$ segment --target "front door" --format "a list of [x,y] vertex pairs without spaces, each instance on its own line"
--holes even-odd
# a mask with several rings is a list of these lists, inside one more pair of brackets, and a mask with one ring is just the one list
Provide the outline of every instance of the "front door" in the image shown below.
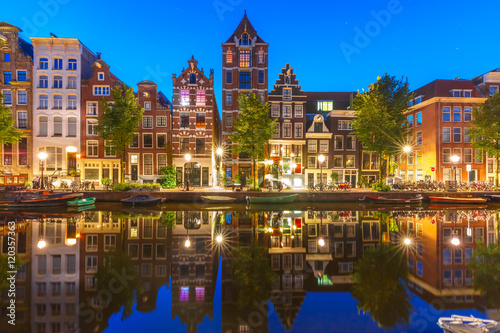
[[477,180],[478,180],[478,170],[471,170],[469,173],[469,182],[473,182]]
[[119,169],[115,168],[113,168],[113,182],[114,184],[119,182]]
[[76,162],[76,153],[72,153],[67,153],[67,165],[68,173],[73,170],[76,172],[77,163]]
[[314,184],[314,175],[313,173],[309,173],[308,176],[308,184],[309,186],[313,186]]
[[241,167],[239,168],[240,174],[240,182],[243,187],[247,185],[247,177],[251,177],[252,176],[251,171],[251,167]]
[[138,179],[138,165],[134,164],[136,165],[131,165],[131,180],[133,181],[137,181]]
[[193,186],[201,186],[201,171],[200,164],[196,163],[192,163],[192,166],[190,176],[190,184]]
[[203,167],[202,170],[202,186],[204,186],[208,187],[209,185],[209,168],[207,167]]

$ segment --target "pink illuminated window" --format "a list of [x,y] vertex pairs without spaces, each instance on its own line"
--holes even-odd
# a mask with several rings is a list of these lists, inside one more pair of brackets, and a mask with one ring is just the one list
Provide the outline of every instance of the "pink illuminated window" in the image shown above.
[[205,292],[205,288],[203,287],[197,287],[195,288],[196,292],[196,301],[204,301]]
[[188,301],[189,299],[189,287],[181,287],[180,292],[180,301]]

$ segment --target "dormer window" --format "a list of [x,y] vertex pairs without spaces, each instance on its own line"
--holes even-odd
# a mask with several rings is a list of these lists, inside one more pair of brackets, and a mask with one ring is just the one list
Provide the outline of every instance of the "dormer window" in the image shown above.
[[450,91],[453,97],[461,97],[461,90],[452,90]]
[[333,101],[318,101],[317,104],[317,110],[320,111],[332,111],[333,109]]
[[240,45],[251,45],[250,42],[248,34],[244,33],[242,36],[242,38],[240,40]]
[[421,96],[417,96],[415,99],[414,97],[414,105],[418,104],[422,102],[423,95],[419,95]]
[[498,88],[500,87],[496,86],[490,86],[489,89],[489,95],[491,96],[498,92]]
[[196,75],[197,74],[193,73],[191,75],[190,73],[189,80],[189,84],[196,84]]
[[463,97],[468,98],[472,97],[471,96],[471,90],[464,90],[463,93]]

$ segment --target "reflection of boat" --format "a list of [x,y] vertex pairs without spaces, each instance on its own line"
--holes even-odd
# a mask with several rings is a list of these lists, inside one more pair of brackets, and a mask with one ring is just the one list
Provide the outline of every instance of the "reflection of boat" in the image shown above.
[[465,333],[469,332],[473,333],[475,332],[479,333],[488,332],[499,332],[500,328],[497,321],[485,319],[475,318],[472,316],[469,317],[456,315],[452,315],[451,317],[443,317],[439,318],[438,323],[439,327],[443,329],[445,333],[446,332],[450,332],[454,333],[456,332]]
[[164,201],[165,200],[164,198],[156,197],[148,195],[137,195],[127,198],[121,200],[122,203],[130,205],[153,205],[158,204]]
[[95,209],[95,205],[93,204],[89,205],[79,206],[72,206],[68,208],[68,211],[71,212],[80,212],[88,210]]
[[236,198],[224,196],[201,196],[203,202],[208,203],[231,203],[235,201],[236,199]]
[[83,197],[83,193],[53,193],[47,190],[21,190],[17,191],[5,191],[4,196],[0,201],[0,207],[42,207],[49,206],[66,205],[67,202],[73,200]]
[[487,203],[487,199],[481,198],[464,198],[444,197],[429,197],[431,203],[434,204],[476,204]]
[[257,203],[261,204],[266,203],[264,204],[283,203],[291,203],[295,201],[295,200],[298,196],[298,194],[294,194],[292,195],[283,196],[271,197],[253,197],[247,196],[246,199],[248,203]]
[[393,199],[381,197],[377,197],[365,196],[364,197],[360,199],[360,201],[371,202],[373,202],[379,204],[419,204],[421,203],[423,198],[422,195],[418,194],[417,196],[409,198],[397,198]]
[[67,202],[68,206],[74,207],[81,206],[91,205],[95,203],[96,199],[95,197],[90,197],[92,198],[86,198],[69,201]]
[[469,210],[473,207],[475,209],[485,209],[488,207],[485,203],[480,205],[477,204],[473,206],[464,204],[452,204],[454,203],[447,204],[442,203],[438,204],[433,204],[429,205],[429,209],[434,210]]

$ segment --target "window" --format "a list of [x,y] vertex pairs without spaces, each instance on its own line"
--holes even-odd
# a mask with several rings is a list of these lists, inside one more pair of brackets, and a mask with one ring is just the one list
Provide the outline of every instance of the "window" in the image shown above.
[[350,150],[355,150],[356,147],[355,136],[351,135],[347,135],[346,138],[346,142],[345,149]]
[[53,109],[60,110],[62,109],[62,95],[53,95]]
[[417,275],[421,277],[423,276],[423,263],[418,261],[417,262]]
[[144,161],[144,174],[147,175],[152,175],[153,173],[153,155],[151,154],[145,154],[143,155]]
[[195,73],[191,73],[189,77],[189,84],[196,84],[197,80],[196,75]]
[[343,150],[343,136],[341,135],[335,135],[334,140],[334,149],[337,150]]
[[77,118],[75,117],[69,117],[67,118],[68,122],[68,129],[67,136],[70,137],[76,137],[77,135]]
[[226,92],[226,106],[232,106],[232,92]]
[[62,117],[58,116],[54,116],[53,121],[54,129],[53,136],[58,137],[62,136]]
[[328,140],[320,140],[319,152],[322,153],[327,153],[328,151]]
[[346,164],[346,168],[354,168],[355,166],[355,155],[347,155],[346,157],[347,159]]
[[25,90],[19,90],[17,93],[17,104],[20,105],[26,105],[27,103],[27,91]]
[[332,111],[333,109],[333,101],[317,101],[317,110],[320,111]]
[[279,138],[280,136],[280,123],[278,122],[276,122],[274,128],[275,130],[273,134],[273,138]]
[[231,50],[227,50],[226,55],[226,62],[228,63],[232,63],[233,61],[233,54]]
[[316,156],[308,156],[308,167],[311,168],[316,168],[316,164],[317,160]]
[[470,143],[471,141],[469,133],[470,129],[471,128],[464,128],[464,142],[466,143]]
[[181,137],[180,140],[180,154],[189,153],[189,137]]
[[98,75],[98,81],[104,81],[104,74],[103,72],[99,72]]
[[490,86],[489,89],[489,95],[491,96],[496,93],[498,92],[498,88],[500,87],[497,86]]
[[57,88],[58,89],[62,88],[62,83],[63,81],[62,76],[56,75],[55,77],[54,75],[53,88]]
[[77,87],[77,77],[75,76],[69,76],[68,79],[68,87],[66,88],[71,89],[76,89]]
[[76,70],[77,68],[77,60],[75,59],[69,59],[68,62],[68,70]]
[[451,149],[449,148],[443,148],[443,163],[450,163],[451,161]]
[[463,93],[463,97],[468,98],[472,97],[471,96],[471,91],[469,90],[464,90]]
[[46,75],[40,75],[39,78],[39,88],[48,88],[48,76]]
[[24,137],[18,142],[18,165],[28,165],[27,152],[28,147],[27,143],[27,139],[28,138]]
[[189,101],[189,90],[181,90],[180,93],[180,103],[182,106],[186,106],[190,104]]
[[453,97],[460,97],[461,93],[460,95],[461,91],[459,90],[452,90],[451,93]]
[[416,126],[421,126],[422,124],[422,112],[417,112],[416,115]]
[[456,248],[454,250],[454,263],[457,264],[462,264],[463,260],[462,255],[462,249]]
[[189,128],[189,113],[187,112],[181,112],[180,115],[180,128]]
[[12,103],[12,91],[10,90],[3,90],[2,93],[4,96],[4,97],[3,101],[4,105],[11,105]]
[[461,120],[461,108],[459,107],[454,107],[453,110],[453,121],[456,122],[460,122]]
[[283,108],[283,117],[286,118],[291,118],[292,116],[291,105],[284,105]]
[[10,62],[10,53],[4,53],[4,57],[2,58],[4,58],[4,62]]
[[417,133],[416,131],[416,145],[418,146],[422,145],[422,131],[418,131]]
[[419,150],[415,152],[416,158],[416,164],[422,164],[423,162],[423,152]]
[[39,69],[48,69],[48,58],[40,58],[39,61]]
[[280,115],[280,108],[279,104],[272,104],[271,111],[271,117],[279,117]]
[[42,137],[46,137],[48,134],[48,117],[46,116],[40,116],[39,119],[39,132],[38,136]]
[[259,50],[258,53],[258,63],[264,63],[265,59],[265,55],[263,50]]
[[104,250],[106,251],[115,249],[116,245],[116,236],[114,235],[105,235],[104,238]]
[[104,153],[106,157],[110,156],[114,156],[116,155],[116,151],[115,147],[110,141],[106,140],[104,144]]
[[451,128],[443,128],[443,141],[444,143],[448,143],[451,142]]
[[162,168],[167,166],[167,154],[158,154],[157,158],[158,170],[161,170]]
[[86,115],[89,116],[97,116],[98,114],[98,110],[97,103],[95,102],[88,102],[87,105],[87,110]]
[[284,88],[283,91],[283,100],[292,100],[292,89],[290,88]]
[[98,141],[90,140],[91,141],[87,141],[87,156],[98,156]]
[[110,92],[110,87],[108,86],[93,86],[94,90],[93,95],[96,96],[109,96]]
[[292,136],[292,124],[290,123],[283,123],[283,138],[291,138]]
[[227,84],[231,84],[233,83],[232,80],[232,70],[226,70],[226,82]]
[[447,122],[451,121],[451,111],[450,107],[443,107],[442,116],[442,118],[443,122]]
[[203,113],[197,113],[196,116],[196,128],[199,128],[204,129],[205,127],[205,114]]
[[464,121],[466,122],[470,122],[472,119],[472,112],[471,107],[464,107]]
[[227,127],[232,127],[233,125],[233,117],[232,113],[229,112],[225,114],[226,126]]
[[61,64],[63,63],[61,58],[54,58],[53,64],[54,62],[53,69],[56,70],[62,70],[63,65]]
[[151,116],[143,116],[143,129],[149,129],[153,128],[153,117]]
[[4,71],[4,84],[6,85],[10,85],[10,83],[12,79],[12,75],[11,71]]
[[75,95],[68,95],[68,104],[67,109],[70,110],[76,110],[77,106],[77,96]]
[[85,272],[88,273],[93,273],[97,272],[98,264],[97,256],[86,256]]
[[157,122],[157,126],[160,127],[166,127],[167,125],[167,117],[165,116],[157,116],[156,118]]
[[242,89],[250,89],[251,87],[251,73],[249,72],[240,72],[239,77],[239,88]]
[[12,143],[8,143],[3,145],[4,164],[5,165],[12,165],[12,150],[13,146]]
[[481,164],[482,162],[482,155],[481,150],[477,149],[476,148],[474,152],[475,154],[475,163],[477,164]]
[[258,73],[258,82],[259,84],[263,84],[265,83],[264,80],[264,70],[259,70]]
[[167,135],[165,134],[157,134],[157,148],[164,148],[166,147]]
[[303,117],[303,106],[301,105],[295,105],[295,117]]
[[303,136],[303,124],[301,123],[295,123],[294,126],[294,137],[297,138],[302,138]]
[[350,121],[343,120],[339,120],[338,123],[338,130],[352,130],[353,128],[350,122]]
[[316,153],[317,151],[317,141],[315,140],[309,140],[308,143],[308,152]]
[[196,138],[196,154],[205,154],[205,138]]
[[378,170],[378,155],[374,153],[367,152],[363,152],[362,159],[363,157],[362,164],[362,168],[368,170]]
[[461,142],[462,133],[461,132],[461,128],[453,128],[453,142]]
[[25,70],[21,70],[17,72],[17,81],[20,82],[26,82],[27,80],[27,72]]
[[464,163],[472,163],[472,148],[465,148],[464,151]]
[[336,168],[343,168],[343,156],[341,155],[335,155],[333,161],[333,167]]
[[407,118],[408,123],[408,127],[411,128],[413,127],[413,115],[409,115]]
[[153,148],[153,134],[149,133],[144,133],[143,136],[143,148]]
[[196,101],[197,105],[205,105],[206,100],[205,97],[205,91],[203,90],[197,90],[196,95]]
[[[251,51],[247,51],[245,50],[239,52],[240,60],[240,67],[245,67],[243,68],[250,67],[251,59]],[[246,36],[248,36],[247,34]]]

